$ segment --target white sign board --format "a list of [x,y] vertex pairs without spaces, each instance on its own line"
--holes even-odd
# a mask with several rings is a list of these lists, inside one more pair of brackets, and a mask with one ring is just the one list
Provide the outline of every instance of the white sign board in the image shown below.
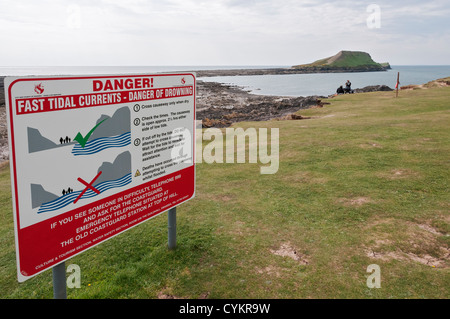
[[97,76],[37,77],[5,78],[5,86],[10,148],[10,157],[18,271],[18,281],[23,281],[77,254],[193,197],[195,189],[194,141],[195,131],[195,75],[190,73],[178,74],[153,74]]

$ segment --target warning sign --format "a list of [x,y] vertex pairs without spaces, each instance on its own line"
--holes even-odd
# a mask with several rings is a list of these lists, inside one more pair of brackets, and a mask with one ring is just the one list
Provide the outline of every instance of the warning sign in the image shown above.
[[5,78],[5,85],[10,146],[11,172],[18,272],[18,281],[23,281],[132,227],[194,197],[195,183],[194,146],[193,139],[195,127],[195,77],[193,73],[179,74],[60,77],[39,77]]

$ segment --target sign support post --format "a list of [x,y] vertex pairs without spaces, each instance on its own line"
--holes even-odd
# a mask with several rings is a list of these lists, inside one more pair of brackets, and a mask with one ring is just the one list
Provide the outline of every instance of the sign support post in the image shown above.
[[66,286],[66,279],[65,262],[63,262],[59,264],[52,267],[52,273],[53,289],[54,299],[67,299]]
[[398,97],[399,83],[400,83],[399,80],[399,71],[397,75],[397,80],[395,88],[396,88],[396,98]]
[[171,250],[175,249],[176,245],[176,206],[168,211],[168,246],[169,250]]

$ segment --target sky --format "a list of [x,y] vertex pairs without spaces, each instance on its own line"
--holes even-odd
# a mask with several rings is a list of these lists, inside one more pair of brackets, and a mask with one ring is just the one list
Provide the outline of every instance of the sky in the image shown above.
[[247,65],[288,66],[307,63],[334,55],[342,50],[367,51],[376,62],[388,62],[392,65],[450,65],[450,0],[409,1],[381,0],[362,1],[234,0],[210,0],[206,1],[182,0],[58,0],[0,0],[0,66],[170,66]]

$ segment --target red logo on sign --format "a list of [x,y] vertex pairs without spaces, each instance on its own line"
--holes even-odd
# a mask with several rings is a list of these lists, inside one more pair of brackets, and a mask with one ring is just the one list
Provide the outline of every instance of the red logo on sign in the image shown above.
[[181,80],[181,83],[184,85],[186,82],[184,76]]
[[42,83],[40,83],[34,86],[36,87],[34,89],[37,94],[42,94],[44,91],[44,85],[43,87]]

